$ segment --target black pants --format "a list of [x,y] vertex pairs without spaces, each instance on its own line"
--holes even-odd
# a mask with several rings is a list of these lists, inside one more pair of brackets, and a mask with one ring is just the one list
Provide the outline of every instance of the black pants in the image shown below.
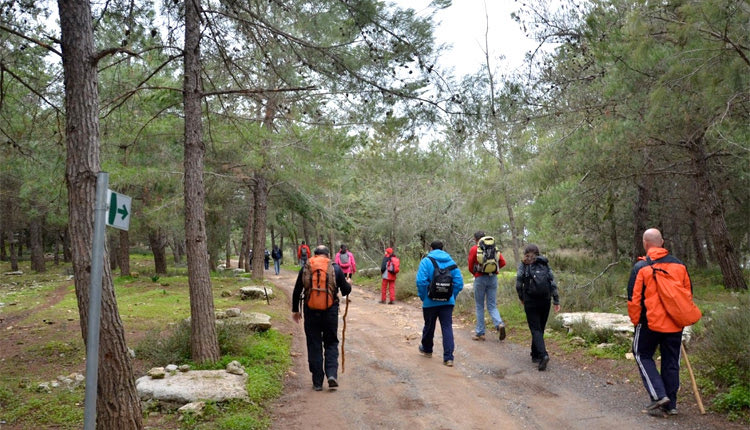
[[304,326],[307,345],[309,370],[312,374],[312,381],[314,386],[322,386],[324,378],[337,378],[338,360],[338,346],[339,342],[337,336],[339,304],[335,304],[326,311],[311,310],[305,305],[304,310]]
[[[633,351],[643,383],[652,400],[657,400],[666,396],[670,398],[669,409],[676,408],[677,394],[679,387],[679,375],[682,335],[682,331],[673,333],[664,333],[652,331],[646,325],[638,324],[635,329],[633,344]],[[657,369],[656,364],[653,358],[658,345],[661,357],[661,374]]]
[[550,310],[550,300],[539,302],[525,302],[524,305],[528,325],[532,335],[531,352],[532,359],[539,359],[548,355],[543,337]]

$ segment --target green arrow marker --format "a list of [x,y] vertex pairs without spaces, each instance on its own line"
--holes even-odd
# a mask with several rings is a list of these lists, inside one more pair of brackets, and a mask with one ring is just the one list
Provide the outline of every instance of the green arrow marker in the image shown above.
[[126,205],[123,204],[122,208],[117,210],[116,212],[122,214],[121,220],[124,220],[128,215],[128,213]]

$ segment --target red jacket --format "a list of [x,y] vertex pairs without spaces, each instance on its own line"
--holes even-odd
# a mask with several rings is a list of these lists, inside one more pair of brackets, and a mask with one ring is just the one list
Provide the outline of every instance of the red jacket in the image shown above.
[[312,257],[312,255],[309,246],[306,244],[302,245],[299,245],[297,255],[298,261],[301,257],[301,251],[304,247],[307,251],[307,257],[308,259]]
[[[653,277],[652,269],[645,260],[645,257],[638,257],[642,261],[637,262],[633,269],[628,286],[628,313],[633,325],[644,324],[652,331],[664,333],[671,333],[680,332],[683,328],[672,320],[667,313],[656,290]],[[692,292],[691,282],[685,265],[678,259],[670,255],[665,248],[649,248],[647,254],[653,262],[653,266],[662,268],[682,280],[682,287]]]
[[[470,250],[468,254],[468,266],[470,271],[475,278],[480,276],[485,273],[479,272],[474,272],[475,268],[477,264],[477,252],[478,246],[474,245]],[[500,268],[504,267],[507,264],[504,258],[500,252],[496,253],[498,260],[498,270],[494,273],[498,274]]]

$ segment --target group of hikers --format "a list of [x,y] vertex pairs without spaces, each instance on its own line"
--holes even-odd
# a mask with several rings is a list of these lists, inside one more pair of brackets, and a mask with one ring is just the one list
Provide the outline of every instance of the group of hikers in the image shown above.
[[[692,301],[692,287],[685,265],[663,248],[664,241],[659,230],[652,228],[643,233],[643,247],[647,254],[634,265],[627,288],[629,316],[634,326],[633,352],[650,401],[642,411],[650,415],[665,417],[677,414],[676,402],[679,385],[680,348],[683,328],[697,321],[702,315]],[[310,249],[303,241],[297,251],[301,266],[294,287],[292,301],[292,315],[295,322],[304,321],[309,366],[314,390],[321,391],[326,380],[330,391],[338,388],[338,336],[339,294],[347,299],[352,289],[351,279],[356,270],[354,257],[344,244],[332,259],[329,250],[325,245],[316,246],[310,257]],[[419,264],[416,277],[417,292],[422,304],[424,324],[418,351],[422,356],[431,357],[434,349],[434,334],[439,320],[442,336],[442,358],[444,366],[453,367],[455,344],[452,325],[453,313],[457,295],[465,288],[461,271],[440,240],[431,242],[429,251]],[[516,271],[515,288],[524,310],[531,335],[530,357],[539,371],[546,371],[550,358],[544,342],[544,332],[551,308],[560,312],[560,296],[548,260],[535,244],[528,244]],[[486,336],[485,308],[491,319],[500,342],[507,338],[506,326],[497,308],[498,272],[507,264],[493,238],[478,230],[473,236],[475,242],[468,254],[468,268],[474,278],[476,322],[471,339],[485,342]],[[401,262],[390,247],[385,250],[381,266],[381,303],[393,304],[395,300],[395,283]],[[653,357],[658,346],[661,353],[661,373],[657,368]]]

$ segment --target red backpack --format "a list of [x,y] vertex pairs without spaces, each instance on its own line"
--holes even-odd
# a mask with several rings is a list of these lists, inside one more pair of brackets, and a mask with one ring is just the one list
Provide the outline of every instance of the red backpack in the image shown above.
[[399,258],[394,255],[390,257],[390,258],[386,268],[388,272],[395,274],[399,273],[400,269],[400,262]]
[[700,310],[693,301],[691,291],[683,286],[681,281],[677,279],[664,269],[654,266],[654,263],[648,256],[646,260],[652,270],[652,274],[658,295],[665,310],[671,319],[678,325],[683,327],[693,325],[701,319],[702,315]]

